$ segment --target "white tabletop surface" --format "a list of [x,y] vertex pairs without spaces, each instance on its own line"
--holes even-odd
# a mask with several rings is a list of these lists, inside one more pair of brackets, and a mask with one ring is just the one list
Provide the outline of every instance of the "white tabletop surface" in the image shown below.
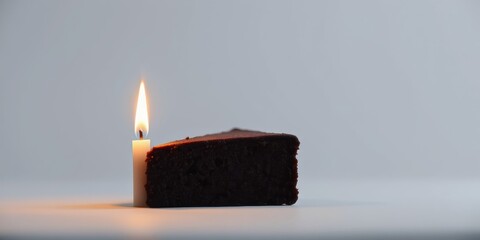
[[66,183],[44,184],[0,183],[0,239],[187,239],[191,238],[202,239],[341,239],[480,239],[480,180],[444,181],[337,181],[329,180],[301,184],[299,201],[293,206],[192,208],[147,209],[131,207],[131,185],[115,183]]

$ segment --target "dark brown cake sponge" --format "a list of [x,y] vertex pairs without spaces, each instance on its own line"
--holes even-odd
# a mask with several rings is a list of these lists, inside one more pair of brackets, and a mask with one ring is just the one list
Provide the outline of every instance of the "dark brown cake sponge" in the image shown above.
[[147,194],[147,206],[152,207],[179,207],[212,206],[273,205],[294,204],[298,198],[298,191],[296,187],[298,174],[296,154],[300,143],[296,136],[289,134],[266,133],[262,132],[237,129],[232,129],[231,131],[180,140],[168,143],[154,147],[147,155],[147,182],[145,187]]

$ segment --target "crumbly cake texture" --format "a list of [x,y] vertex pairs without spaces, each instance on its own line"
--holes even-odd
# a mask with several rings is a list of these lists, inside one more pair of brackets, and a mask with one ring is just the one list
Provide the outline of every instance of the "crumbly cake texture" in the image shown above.
[[294,204],[298,198],[298,191],[297,187],[298,173],[296,154],[300,143],[296,136],[289,134],[266,133],[262,132],[237,129],[232,129],[231,131],[180,140],[156,146],[147,154],[147,182],[145,186],[147,194],[147,206],[152,207],[186,207],[219,206],[289,205]]

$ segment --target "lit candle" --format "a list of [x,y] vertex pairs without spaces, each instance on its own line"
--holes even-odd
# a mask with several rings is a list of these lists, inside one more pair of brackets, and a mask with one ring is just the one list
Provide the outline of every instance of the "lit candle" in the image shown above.
[[137,103],[135,121],[135,133],[139,138],[139,140],[132,140],[133,160],[133,190],[134,194],[133,201],[135,207],[146,207],[146,192],[145,188],[146,180],[146,155],[148,151],[150,151],[150,139],[144,139],[148,132],[149,124],[148,119],[147,102],[146,98],[145,87],[143,80],[142,79],[140,86],[138,98]]

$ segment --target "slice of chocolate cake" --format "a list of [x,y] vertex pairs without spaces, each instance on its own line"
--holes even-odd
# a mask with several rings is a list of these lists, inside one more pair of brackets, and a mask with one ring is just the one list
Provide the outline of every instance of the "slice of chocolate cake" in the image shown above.
[[175,141],[154,147],[147,155],[147,181],[146,185],[147,203],[148,207],[182,207],[207,206],[273,205],[294,204],[298,198],[298,191],[296,187],[298,177],[296,156],[299,145],[299,141],[295,135],[268,133],[235,129],[230,130],[232,131]]

